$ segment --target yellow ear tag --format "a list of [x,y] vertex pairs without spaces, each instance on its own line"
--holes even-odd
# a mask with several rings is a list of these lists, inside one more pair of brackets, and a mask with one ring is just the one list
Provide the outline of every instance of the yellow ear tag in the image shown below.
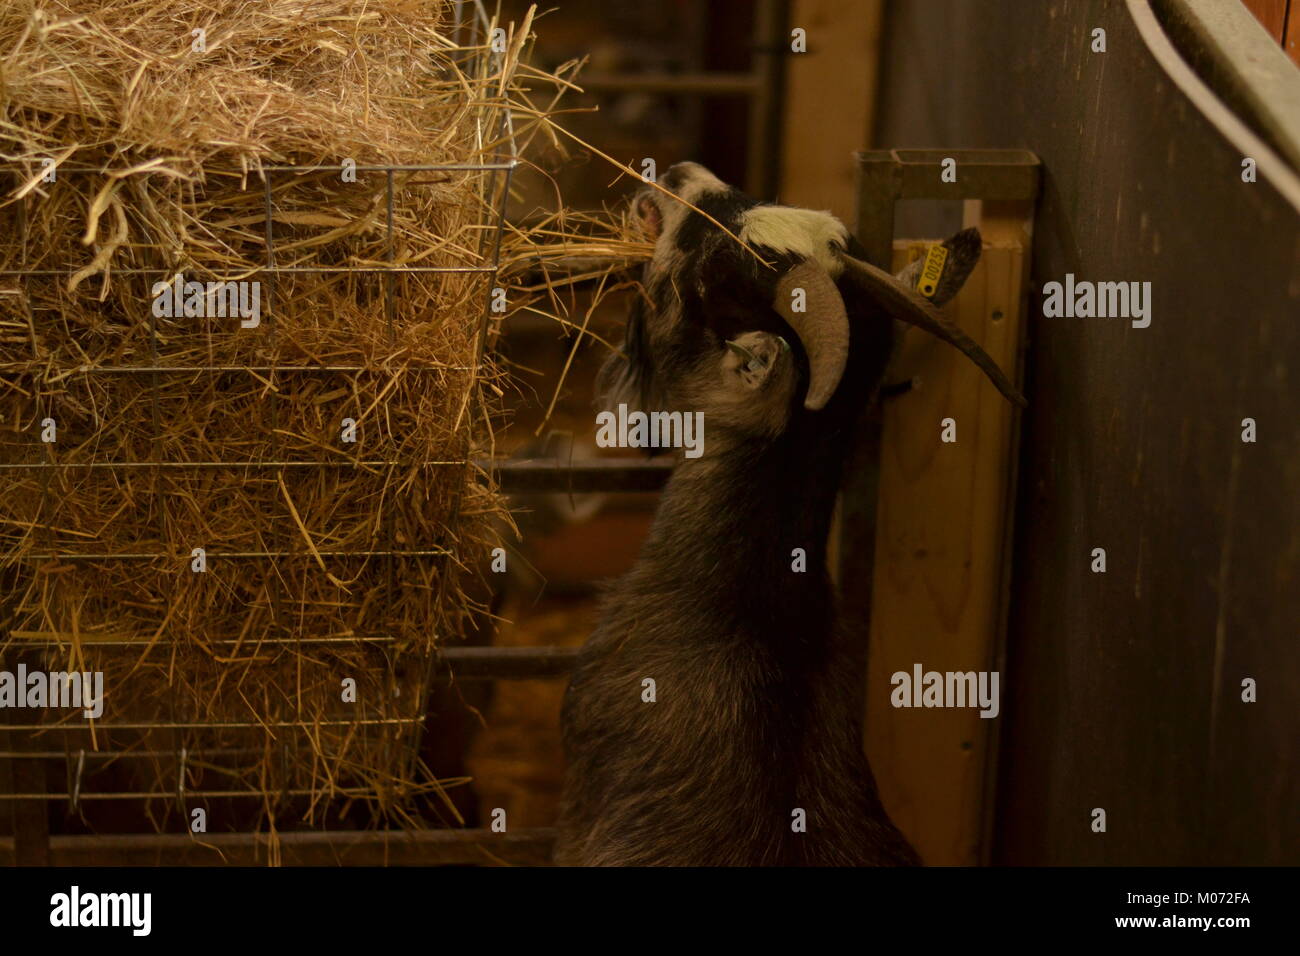
[[929,248],[917,282],[917,291],[926,298],[932,298],[937,290],[939,282],[942,276],[948,255],[948,251],[943,245],[934,245]]

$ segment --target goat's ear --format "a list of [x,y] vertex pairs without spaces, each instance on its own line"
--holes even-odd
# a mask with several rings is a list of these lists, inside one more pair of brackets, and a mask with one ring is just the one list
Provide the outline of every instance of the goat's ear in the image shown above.
[[[931,303],[895,277],[872,265],[848,255],[843,255],[843,278],[853,282],[895,319],[917,326],[956,347],[981,369],[1000,392],[1016,405],[1024,407],[1027,402],[989,355]],[[978,243],[978,233],[974,230],[967,230],[952,238],[961,257],[952,282],[941,281],[941,285],[948,285],[947,298],[951,297],[966,279],[978,258],[978,252],[971,258],[972,242]],[[936,289],[936,295],[945,289]]]
[[978,263],[982,252],[982,238],[978,229],[971,227],[954,234],[942,243],[949,253],[936,290],[930,300],[937,306],[941,307],[953,298],[961,289]]
[[783,274],[776,284],[772,307],[796,333],[808,358],[810,376],[804,407],[811,410],[818,410],[824,407],[836,390],[843,375],[849,351],[849,326],[844,302],[834,282],[822,266],[811,260],[802,260]]
[[[948,252],[934,292],[927,297],[937,307],[941,307],[955,297],[967,280],[980,259],[982,240],[978,229],[972,227],[959,231],[940,244]],[[896,274],[897,279],[908,288],[915,288],[926,260],[922,257],[914,261]]]

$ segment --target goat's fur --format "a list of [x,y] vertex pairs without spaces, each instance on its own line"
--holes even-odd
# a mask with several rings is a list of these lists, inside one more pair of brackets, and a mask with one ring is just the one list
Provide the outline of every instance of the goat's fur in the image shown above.
[[846,248],[848,236],[846,227],[829,212],[778,206],[756,205],[741,215],[739,238],[746,243],[814,260],[832,277],[838,276],[843,268],[840,258],[833,250]]
[[[652,530],[635,567],[609,590],[597,628],[583,649],[563,705],[564,740],[569,763],[555,861],[571,865],[883,865],[920,863],[916,854],[882,809],[862,746],[860,644],[837,626],[825,548],[843,461],[858,417],[877,389],[894,344],[895,325],[847,282],[839,285],[852,326],[848,365],[836,393],[820,412],[802,407],[809,369],[798,339],[770,305],[776,278],[799,260],[857,244],[829,214],[759,205],[693,164],[678,164],[663,182],[752,244],[777,269],[769,270],[704,218],[670,199],[657,199],[662,230],[644,278],[646,297],[631,308],[622,359],[607,368],[608,399],[650,408],[689,408],[705,412],[704,455],[680,462],[663,494]],[[979,255],[978,235],[955,239],[940,299],[955,293]],[[806,552],[806,571],[793,570],[795,548]],[[654,681],[655,701],[644,700],[646,678]],[[792,826],[800,810],[806,820],[806,833]],[[731,340],[752,358],[725,347]]]

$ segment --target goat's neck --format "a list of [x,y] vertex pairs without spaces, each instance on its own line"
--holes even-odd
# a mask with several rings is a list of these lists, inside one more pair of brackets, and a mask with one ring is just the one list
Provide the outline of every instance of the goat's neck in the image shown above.
[[[825,551],[831,516],[848,443],[847,429],[839,422],[800,411],[788,431],[776,438],[719,436],[700,459],[683,459],[663,496],[643,558],[659,564],[659,571],[684,582],[705,581],[716,587],[738,587],[745,593],[774,581],[783,582],[781,599],[789,601],[809,588],[825,600]],[[806,572],[793,572],[796,547],[806,554]],[[698,538],[698,547],[683,547],[683,533]]]

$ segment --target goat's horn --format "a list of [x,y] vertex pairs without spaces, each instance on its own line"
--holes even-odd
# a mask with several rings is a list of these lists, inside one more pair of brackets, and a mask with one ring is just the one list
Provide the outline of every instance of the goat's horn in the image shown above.
[[868,263],[847,255],[841,255],[845,268],[844,275],[877,300],[892,317],[916,326],[945,341],[965,354],[989,379],[1008,400],[1023,408],[1028,403],[995,362],[978,344],[927,301],[884,271]]
[[[808,357],[810,379],[804,404],[807,409],[818,410],[824,407],[836,390],[843,375],[849,351],[849,325],[843,300],[833,281],[824,269],[814,262],[805,260],[787,271],[777,283],[773,307],[797,334]],[[793,309],[793,292],[802,288],[805,311],[798,312]]]

